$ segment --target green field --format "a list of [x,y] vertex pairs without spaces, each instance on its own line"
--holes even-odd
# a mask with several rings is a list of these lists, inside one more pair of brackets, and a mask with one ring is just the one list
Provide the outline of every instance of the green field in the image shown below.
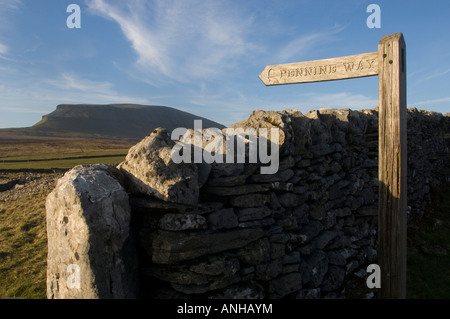
[[19,200],[6,202],[0,202],[0,298],[22,298],[39,299],[46,298],[46,268],[47,246],[45,209],[45,200],[47,193],[42,192],[35,194],[31,194]]
[[11,157],[0,157],[0,169],[48,169],[57,168],[68,169],[81,164],[98,164],[96,163],[111,164],[118,163],[123,161],[126,155],[128,149],[121,149],[119,150],[109,150],[89,152],[67,153],[62,154],[58,153],[21,156]]

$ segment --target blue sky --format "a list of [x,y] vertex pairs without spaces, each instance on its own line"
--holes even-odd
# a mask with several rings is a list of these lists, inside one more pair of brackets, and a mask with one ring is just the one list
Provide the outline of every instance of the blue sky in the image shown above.
[[[403,32],[407,49],[407,64],[408,106],[445,113],[450,111],[450,0],[418,1],[343,0],[339,1],[301,0],[163,0],[159,1],[143,0],[0,0],[0,127],[18,127],[31,126],[61,103],[133,103],[170,106],[212,119],[225,125],[230,125],[248,117],[253,109],[269,110],[297,109],[303,112],[322,107],[348,107],[354,109],[372,108],[378,105],[378,77],[266,87],[257,77],[266,65],[322,59],[377,51],[377,45],[383,35]],[[381,7],[381,28],[368,29],[366,8],[371,2]],[[81,11],[81,28],[68,28],[65,21],[69,15],[66,11],[68,4],[79,4]]]

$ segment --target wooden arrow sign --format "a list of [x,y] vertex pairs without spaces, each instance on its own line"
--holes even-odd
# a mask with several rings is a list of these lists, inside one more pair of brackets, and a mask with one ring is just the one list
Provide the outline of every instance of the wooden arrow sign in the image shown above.
[[266,66],[259,76],[259,77],[266,86],[275,85],[301,83],[325,81],[371,76],[378,75],[378,52],[373,52],[356,55],[312,61]]
[[379,145],[378,168],[379,172],[378,223],[378,249],[377,253],[378,261],[381,271],[381,290],[379,296],[383,298],[406,298],[406,279],[407,231],[406,223],[407,191],[407,140],[406,77],[406,47],[402,32],[383,36],[379,43],[377,52],[313,61],[267,66],[259,76],[263,83],[268,86],[275,85],[312,82],[335,80],[379,75]]

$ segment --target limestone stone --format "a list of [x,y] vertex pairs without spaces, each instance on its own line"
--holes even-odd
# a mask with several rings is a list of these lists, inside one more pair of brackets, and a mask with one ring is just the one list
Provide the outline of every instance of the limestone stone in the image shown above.
[[335,290],[339,288],[342,284],[344,280],[345,276],[345,269],[335,266],[330,266],[327,273],[324,278],[322,283],[321,288],[322,291],[327,292]]
[[276,277],[280,274],[281,274],[283,269],[282,261],[281,259],[277,259],[269,262],[262,263],[256,266],[256,279],[265,281],[270,280]]
[[209,291],[223,288],[233,284],[239,281],[240,277],[238,273],[240,268],[239,262],[237,258],[222,256],[218,257],[214,256],[210,256],[197,263],[188,267],[183,265],[170,267],[156,267],[145,270],[145,274],[169,282],[175,290],[187,294],[196,294],[205,293]]
[[284,169],[286,170],[278,170],[278,172],[274,174],[253,175],[249,178],[250,182],[259,183],[280,182],[285,182],[291,178],[294,174],[293,170],[289,169]]
[[244,222],[244,221],[261,219],[263,218],[271,215],[271,210],[267,207],[260,207],[256,208],[249,208],[239,209],[237,214],[240,222]]
[[175,143],[170,137],[166,129],[158,128],[130,149],[124,161],[117,166],[124,174],[126,183],[128,188],[132,193],[143,194],[156,197],[165,201],[183,204],[193,205],[197,203],[199,194],[198,171],[197,166],[193,163],[174,163],[171,157],[171,153]]
[[323,225],[318,221],[312,220],[314,221],[312,221],[301,228],[299,232],[301,234],[299,235],[304,235],[307,243],[309,241],[318,235],[323,228]]
[[161,229],[173,231],[191,230],[198,229],[207,229],[207,224],[206,219],[202,216],[198,214],[164,214],[159,222],[159,226]]
[[301,259],[300,254],[298,251],[292,251],[291,253],[284,255],[283,260],[283,264],[294,264],[299,263]]
[[247,221],[245,222],[240,222],[238,225],[239,228],[258,227],[266,227],[274,224],[275,222],[276,221],[272,218],[263,218],[265,219]]
[[237,255],[243,263],[255,266],[265,261],[270,260],[270,244],[268,238],[263,238],[253,242],[237,251]]
[[334,231],[323,231],[313,240],[315,248],[318,249],[322,250],[327,244],[337,236],[337,233]]
[[249,176],[243,175],[242,175],[233,176],[229,176],[214,178],[209,178],[207,182],[208,186],[218,186],[225,187],[241,185],[245,184],[246,178]]
[[233,208],[223,208],[223,209],[213,212],[208,215],[208,223],[211,229],[212,229],[216,230],[225,228],[228,229],[233,228],[238,226],[238,220]]
[[210,276],[217,276],[223,274],[233,274],[237,272],[240,268],[240,264],[238,259],[225,256],[210,256],[203,261],[197,264],[191,265],[188,269],[193,272]]
[[285,193],[278,196],[278,197],[280,204],[284,207],[294,207],[299,205],[301,201],[301,197],[296,194],[292,193]]
[[[242,247],[262,237],[263,231],[257,228],[253,228],[211,233],[207,232],[193,233],[188,233],[170,232],[161,230],[154,234],[145,234],[145,236],[152,236],[152,246],[146,248],[150,250],[150,254],[154,263],[161,264],[169,264],[192,259],[201,256],[217,253],[228,250]],[[148,238],[143,238],[143,242],[147,242]]]
[[247,184],[245,185],[239,185],[231,187],[209,186],[205,186],[205,192],[221,196],[241,195],[245,195],[249,193],[255,193],[262,192],[266,191],[270,189],[270,184]]
[[280,277],[270,281],[269,284],[269,298],[275,299],[279,299],[285,297],[285,296],[301,289],[302,287],[302,280],[300,272],[293,272],[288,274],[280,276]]
[[47,298],[52,299],[64,299],[137,298],[137,278],[135,277],[137,264],[135,248],[130,235],[130,206],[128,200],[128,195],[117,179],[118,171],[111,167],[104,165],[75,166],[58,181],[56,187],[48,196],[46,202],[48,253],[47,258]]
[[310,287],[319,287],[322,282],[324,277],[328,270],[328,259],[326,253],[320,250],[315,250],[310,256],[302,261],[300,269],[304,285],[305,284],[309,284]]
[[271,200],[270,195],[265,194],[253,193],[255,194],[251,194],[238,196],[231,198],[230,202],[233,207],[241,207],[245,208],[254,207],[261,207],[266,205],[264,204],[270,203]]
[[211,295],[209,298],[214,299],[264,299],[264,289],[261,284],[260,284],[255,281],[248,281],[250,282],[241,283],[231,286],[225,289],[221,292],[216,294]]

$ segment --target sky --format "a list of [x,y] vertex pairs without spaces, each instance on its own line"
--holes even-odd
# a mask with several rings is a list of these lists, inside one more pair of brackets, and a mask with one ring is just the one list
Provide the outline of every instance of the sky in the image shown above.
[[[252,110],[270,110],[297,109],[304,113],[323,107],[360,109],[373,108],[378,105],[378,80],[376,76],[356,79],[275,86],[265,86],[258,77],[266,65],[280,64],[330,58],[377,51],[378,43],[383,35],[402,32],[406,41],[407,71],[407,106],[445,113],[450,111],[450,0],[413,1],[347,0],[334,1],[306,0],[80,0],[0,0],[0,128],[30,126],[55,109],[58,104],[92,104],[131,103],[168,106],[208,118],[227,126],[248,118]],[[373,12],[366,9],[372,3],[380,7],[380,28],[369,28],[366,21]],[[67,20],[74,22],[71,10],[67,10],[71,3],[80,7],[80,28],[69,28]]]

